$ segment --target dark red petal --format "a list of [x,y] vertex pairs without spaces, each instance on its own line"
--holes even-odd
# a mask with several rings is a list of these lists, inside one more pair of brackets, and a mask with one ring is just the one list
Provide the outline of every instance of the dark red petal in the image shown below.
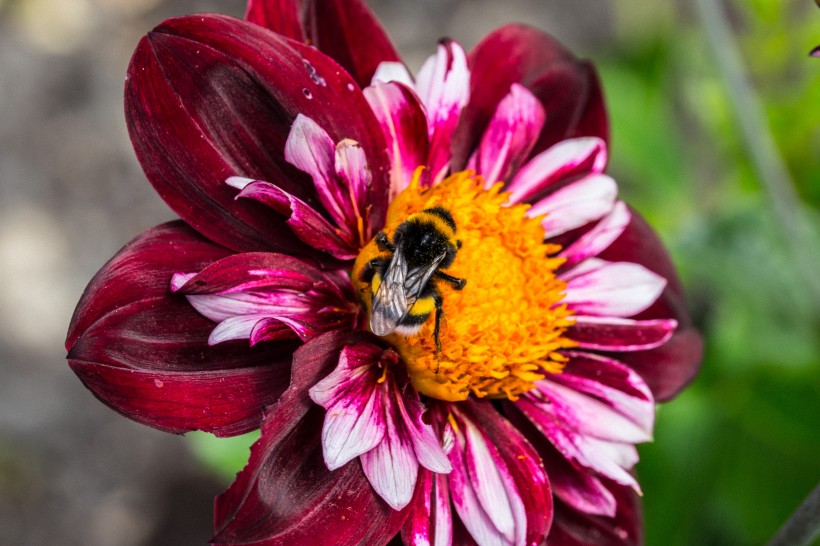
[[602,480],[614,496],[617,504],[617,510],[614,518],[595,516],[575,510],[562,502],[556,502],[554,525],[547,541],[547,546],[638,546],[643,545],[641,508],[638,496],[631,488],[615,484],[610,481]]
[[181,222],[174,222],[153,228],[127,245],[91,281],[79,303],[71,323],[67,343],[69,363],[87,387],[105,403],[124,415],[137,421],[170,432],[182,432],[199,429],[226,436],[244,433],[258,427],[264,405],[272,403],[283,392],[287,382],[292,345],[269,345],[252,349],[243,343],[228,343],[209,348],[207,340],[214,324],[197,313],[183,297],[169,294],[170,277],[174,272],[197,270],[227,255],[228,251],[209,242]]
[[373,338],[365,334],[332,332],[318,337],[298,349],[294,355],[293,375],[290,388],[266,414],[261,437],[252,448],[249,463],[228,490],[215,499],[215,544],[299,545],[384,545],[397,534],[407,516],[407,510],[393,511],[377,496],[362,472],[360,464],[354,461],[331,473],[324,464],[321,443],[321,433],[325,410],[311,402],[307,394],[308,389],[331,370],[337,362],[341,349],[347,344]]
[[301,22],[300,13],[302,0],[248,0],[245,16],[246,21],[259,25],[296,41],[304,41],[304,33]]
[[277,250],[304,253],[306,248],[285,226],[285,220],[258,203],[246,200],[235,201],[236,190],[224,183],[230,175],[275,181],[286,191],[311,204],[315,191],[308,175],[286,163],[283,149],[293,121],[299,112],[313,119],[337,142],[347,137],[362,144],[374,179],[370,196],[374,226],[383,222],[389,184],[389,164],[380,127],[357,85],[341,67],[316,49],[282,38],[259,26],[225,16],[203,15],[167,20],[141,41],[130,64],[126,86],[126,115],[131,138],[146,175],[163,198],[186,222],[214,241],[235,250]]
[[362,88],[369,85],[378,65],[382,62],[401,60],[387,34],[364,0],[302,0],[304,4],[304,25],[306,36],[310,43],[337,61],[354,77]]
[[464,111],[453,142],[454,170],[462,168],[470,154],[478,143],[498,104],[509,91],[512,83],[520,83],[529,89],[541,102],[547,113],[547,120],[532,154],[537,154],[558,141],[571,137],[596,136],[608,141],[608,124],[599,83],[593,67],[587,62],[579,60],[553,38],[538,30],[524,25],[514,24],[499,28],[483,39],[469,55],[471,74],[471,99]]
[[660,347],[651,350],[621,353],[616,357],[637,371],[644,378],[659,403],[673,397],[693,379],[699,370],[703,348],[701,337],[691,324],[683,294],[682,286],[670,258],[661,241],[640,215],[632,210],[630,223],[622,235],[598,257],[611,261],[626,261],[640,264],[667,279],[667,286],[656,303],[646,310],[633,318],[641,320],[648,319],[673,318],[679,322],[678,329],[671,339]]
[[475,424],[487,438],[498,450],[501,456],[505,461],[526,509],[527,519],[527,544],[540,544],[549,531],[553,516],[553,508],[552,493],[541,458],[526,438],[488,402],[469,401],[457,407],[474,420]]

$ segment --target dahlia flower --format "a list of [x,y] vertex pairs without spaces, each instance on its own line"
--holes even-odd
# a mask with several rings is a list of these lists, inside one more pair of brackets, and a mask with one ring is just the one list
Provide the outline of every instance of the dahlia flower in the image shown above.
[[[696,373],[701,344],[684,311],[682,289],[665,250],[645,222],[618,198],[617,185],[606,173],[608,128],[602,94],[594,69],[542,32],[520,24],[499,28],[466,54],[458,43],[445,39],[416,75],[410,75],[376,19],[361,0],[250,0],[245,21],[217,14],[168,19],[140,41],[127,72],[125,106],[130,137],[148,179],[181,220],[154,227],[125,246],[92,280],[78,304],[67,338],[69,366],[102,402],[135,421],[176,434],[198,429],[226,437],[262,428],[247,466],[216,502],[214,544],[405,544],[409,545],[640,544],[641,534],[636,444],[652,439],[655,404],[673,397]],[[374,297],[397,308],[388,327],[370,328]],[[450,258],[423,252],[431,237],[443,240]],[[426,236],[413,243],[405,231],[426,221]]]

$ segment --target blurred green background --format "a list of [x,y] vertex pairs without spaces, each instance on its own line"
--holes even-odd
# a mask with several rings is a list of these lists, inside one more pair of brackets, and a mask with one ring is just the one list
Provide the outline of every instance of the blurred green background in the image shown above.
[[[599,66],[612,122],[611,172],[621,185],[623,196],[650,220],[668,245],[686,286],[693,316],[706,338],[706,355],[700,376],[678,399],[659,408],[655,442],[642,447],[638,470],[643,488],[648,546],[764,544],[820,480],[820,245],[820,61],[807,55],[820,41],[820,12],[811,0],[733,0],[722,2],[732,47],[740,48],[743,74],[765,114],[753,132],[771,139],[788,175],[769,190],[754,160],[761,157],[745,140],[738,120],[756,118],[743,103],[741,90],[728,85],[695,3],[582,0],[426,0],[415,2],[371,1],[411,67],[417,68],[441,35],[450,35],[469,47],[492,28],[521,19],[550,32]],[[145,182],[128,143],[121,114],[122,76],[138,37],[166,17],[192,12],[243,13],[243,0],[164,2],[156,0],[0,0],[0,313],[17,318],[0,326],[0,370],[6,380],[0,387],[0,524],[12,544],[185,544],[208,540],[211,500],[245,463],[251,436],[226,441],[195,433],[182,440],[127,422],[92,399],[64,365],[60,338],[83,285],[103,262],[136,233],[173,216]]]

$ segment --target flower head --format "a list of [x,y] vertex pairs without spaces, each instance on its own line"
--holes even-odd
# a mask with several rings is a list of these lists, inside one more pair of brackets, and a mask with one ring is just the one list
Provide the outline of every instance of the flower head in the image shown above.
[[296,2],[250,1],[245,22],[215,14],[168,20],[142,39],[133,57],[126,85],[126,110],[131,139],[150,182],[183,220],[152,228],[124,248],[91,281],[74,315],[67,340],[70,365],[97,397],[129,418],[173,433],[201,429],[226,437],[262,427],[247,466],[216,503],[216,543],[290,544],[295,543],[385,544],[399,535],[405,544],[535,544],[640,543],[636,444],[651,440],[655,403],[672,397],[694,376],[700,358],[700,340],[687,319],[677,278],[659,239],[618,197],[616,184],[606,171],[608,130],[601,92],[593,68],[538,31],[518,24],[496,30],[468,54],[454,41],[444,40],[413,78],[370,11],[358,0],[321,2],[301,10]]

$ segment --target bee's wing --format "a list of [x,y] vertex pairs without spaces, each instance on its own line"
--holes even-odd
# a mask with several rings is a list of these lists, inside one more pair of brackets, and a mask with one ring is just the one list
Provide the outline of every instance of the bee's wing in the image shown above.
[[386,335],[394,331],[400,321],[407,313],[415,300],[408,302],[408,295],[405,286],[408,268],[407,263],[401,248],[397,248],[390,262],[383,275],[378,289],[372,300],[370,323],[371,330],[377,335]]
[[439,265],[447,255],[443,253],[435,259],[430,264],[410,270],[407,273],[404,285],[405,289],[410,297],[412,297],[414,303],[432,276],[438,268]]
[[384,274],[379,288],[373,298],[371,309],[370,326],[372,331],[377,335],[386,335],[394,331],[401,321],[407,315],[445,255],[444,253],[428,265],[408,270],[408,264],[400,246],[394,253],[393,257]]

